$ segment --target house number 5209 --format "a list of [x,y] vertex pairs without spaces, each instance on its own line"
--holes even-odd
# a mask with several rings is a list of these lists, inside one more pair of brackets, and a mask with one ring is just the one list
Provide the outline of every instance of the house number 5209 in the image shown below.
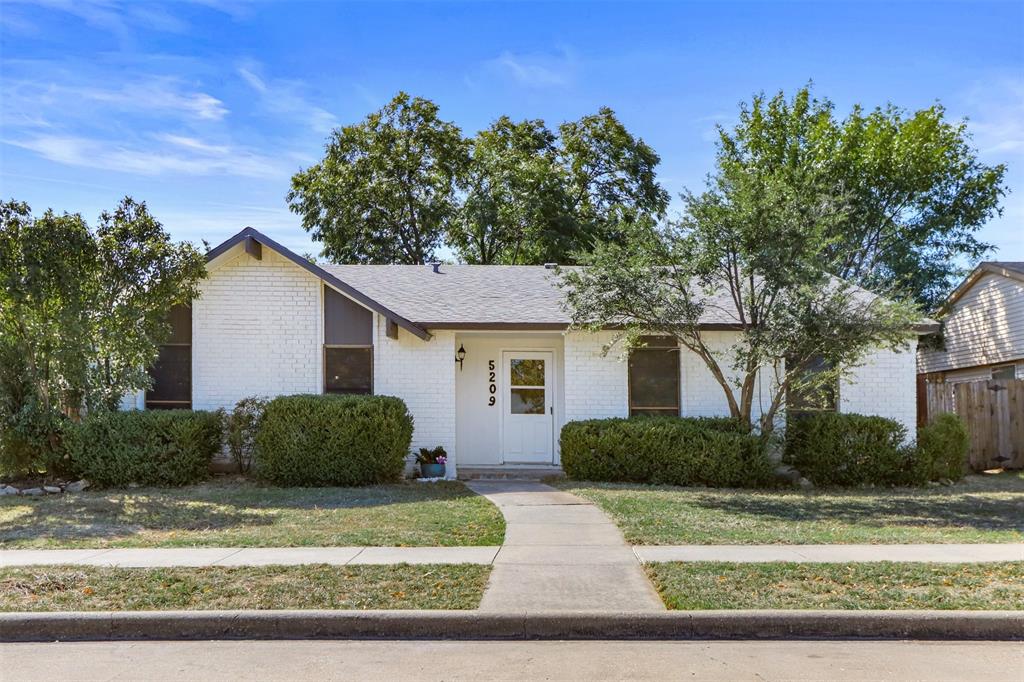
[[489,360],[488,363],[489,380],[488,387],[489,394],[488,401],[488,406],[494,406],[496,402],[496,383],[495,360]]

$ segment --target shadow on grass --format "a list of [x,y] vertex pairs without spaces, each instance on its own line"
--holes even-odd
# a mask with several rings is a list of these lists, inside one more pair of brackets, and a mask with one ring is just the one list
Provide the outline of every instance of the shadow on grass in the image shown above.
[[984,531],[994,530],[1024,532],[1024,478],[1016,471],[996,476],[976,476],[950,488],[904,489],[815,490],[811,491],[773,490],[712,489],[624,484],[567,483],[560,487],[571,492],[573,488],[595,488],[613,493],[622,492],[656,493],[648,502],[644,502],[645,495],[636,497],[635,503],[648,505],[653,510],[659,506],[677,504],[721,514],[791,522],[837,522],[852,525],[882,527],[893,525],[928,527],[966,527]]
[[64,540],[121,539],[142,532],[201,532],[273,526],[290,513],[317,510],[354,510],[428,502],[448,502],[478,496],[460,484],[454,483],[378,485],[359,488],[279,488],[237,479],[178,488],[142,488],[130,490],[103,490],[57,496],[0,498],[0,545],[40,539]]

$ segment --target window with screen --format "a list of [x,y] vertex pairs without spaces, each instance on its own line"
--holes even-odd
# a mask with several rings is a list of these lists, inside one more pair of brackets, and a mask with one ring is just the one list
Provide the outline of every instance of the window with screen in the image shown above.
[[372,348],[346,347],[326,347],[325,352],[325,392],[341,394],[371,394],[373,385],[372,376]]
[[171,334],[167,342],[160,346],[157,361],[148,369],[152,384],[145,396],[145,409],[191,409],[191,397],[192,323],[190,306],[184,305],[173,306],[169,316],[171,327]]
[[[794,388],[788,388],[786,398],[786,407],[787,413],[795,415],[818,412],[833,412],[837,410],[839,391],[837,381],[813,386]],[[812,359],[809,364],[800,371],[807,377],[829,370],[831,367],[825,359],[818,357]],[[794,371],[787,362],[787,372]]]
[[678,416],[680,412],[680,359],[676,338],[654,336],[641,338],[644,346],[631,350],[628,363],[629,405],[630,415],[671,415]]
[[324,392],[338,394],[371,394],[373,390],[373,347],[372,335],[373,315],[370,311],[335,290],[324,286]]
[[1006,365],[1004,366],[996,367],[991,370],[991,380],[1014,380],[1016,375],[1016,367],[1013,365]]

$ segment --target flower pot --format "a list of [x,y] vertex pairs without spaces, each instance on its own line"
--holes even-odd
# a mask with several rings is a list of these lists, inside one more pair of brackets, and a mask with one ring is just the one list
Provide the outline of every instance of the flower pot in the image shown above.
[[421,477],[426,478],[441,478],[445,476],[445,464],[439,463],[420,463]]

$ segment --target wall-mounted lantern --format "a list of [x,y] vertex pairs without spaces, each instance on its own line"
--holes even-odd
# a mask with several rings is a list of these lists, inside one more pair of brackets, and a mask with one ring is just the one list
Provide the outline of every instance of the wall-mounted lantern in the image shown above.
[[456,361],[459,365],[461,372],[463,368],[463,362],[466,356],[466,351],[463,344],[460,344],[460,346],[456,353],[455,363]]

